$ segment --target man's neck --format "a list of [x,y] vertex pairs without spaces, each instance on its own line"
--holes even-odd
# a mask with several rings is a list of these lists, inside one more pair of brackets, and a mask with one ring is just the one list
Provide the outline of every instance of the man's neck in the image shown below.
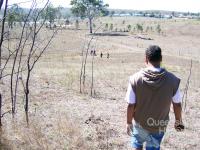
[[148,62],[147,67],[160,68],[160,64],[154,65],[149,63]]

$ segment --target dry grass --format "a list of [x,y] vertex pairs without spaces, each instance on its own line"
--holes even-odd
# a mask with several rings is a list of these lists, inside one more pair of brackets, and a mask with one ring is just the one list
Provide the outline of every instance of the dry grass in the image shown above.
[[[20,95],[17,107],[17,113],[14,120],[9,113],[3,117],[3,126],[1,130],[1,142],[0,149],[21,149],[28,150],[37,149],[41,150],[46,149],[86,150],[101,149],[130,149],[129,138],[125,133],[126,113],[126,102],[124,102],[124,97],[126,90],[129,76],[144,66],[144,49],[151,44],[158,44],[163,48],[164,54],[163,66],[174,73],[182,79],[181,86],[182,91],[185,86],[189,71],[190,58],[192,58],[194,62],[188,98],[188,105],[183,117],[186,124],[186,131],[182,133],[177,133],[173,128],[173,113],[170,111],[171,121],[161,148],[165,150],[189,149],[194,150],[199,149],[200,129],[198,122],[200,121],[199,115],[200,82],[199,78],[200,74],[199,66],[200,44],[198,37],[200,33],[196,28],[200,26],[198,21],[182,20],[165,20],[136,18],[101,18],[100,22],[104,23],[108,22],[122,26],[121,22],[125,19],[127,24],[131,24],[142,23],[155,25],[159,23],[163,29],[167,36],[159,35],[155,33],[149,33],[141,36],[150,37],[154,41],[148,41],[135,38],[135,35],[129,34],[129,36],[105,36],[97,37],[97,56],[94,63],[94,85],[96,93],[95,99],[86,94],[79,94],[79,76],[81,64],[81,51],[87,30],[64,30],[59,33],[49,49],[34,70],[31,82],[30,123],[28,127],[25,121],[23,109],[23,96]],[[4,112],[10,109],[10,102],[7,83],[10,79],[5,79],[4,84],[0,84],[0,89],[4,94],[4,101],[3,110]],[[86,72],[86,93],[90,93],[91,75],[91,57],[89,55]],[[100,52],[105,53],[110,52],[110,59],[99,57]],[[82,23],[81,28],[85,28],[85,23]]]
[[30,124],[28,126],[25,121],[25,120],[14,119],[10,124],[6,124],[6,127],[3,126],[1,133],[1,149],[16,149],[37,150],[60,149],[68,149],[66,150],[79,149],[81,146],[83,149],[88,148],[87,144],[84,140],[79,128],[77,124],[73,122],[66,117],[65,118],[66,114],[60,115],[57,114],[55,119],[51,122],[48,120],[52,120],[50,116],[46,116],[47,118],[42,117],[38,118],[34,115],[35,116],[31,116]]

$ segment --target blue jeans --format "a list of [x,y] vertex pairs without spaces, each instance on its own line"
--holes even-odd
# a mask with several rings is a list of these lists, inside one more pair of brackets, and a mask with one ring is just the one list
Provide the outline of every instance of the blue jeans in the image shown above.
[[146,150],[160,150],[160,144],[164,135],[164,132],[158,133],[151,133],[141,127],[140,125],[136,124],[135,126],[134,124],[132,139],[131,138],[131,143],[133,148],[142,148],[144,143],[146,143]]

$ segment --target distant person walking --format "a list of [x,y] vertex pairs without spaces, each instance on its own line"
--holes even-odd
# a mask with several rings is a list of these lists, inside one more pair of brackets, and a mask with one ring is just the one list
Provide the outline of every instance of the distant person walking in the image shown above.
[[90,55],[93,55],[93,50],[91,50],[90,53]]
[[111,58],[110,57],[110,54],[108,52],[107,54],[107,59]]
[[[126,101],[128,102],[127,115],[127,133],[132,137],[131,140],[132,148],[136,150],[143,150],[143,144],[146,143],[146,150],[160,150],[160,145],[168,124],[169,118],[169,113],[171,104],[172,102],[174,110],[176,122],[174,126],[177,131],[183,131],[184,127],[182,120],[182,116],[181,97],[179,89],[180,79],[160,66],[162,59],[161,48],[158,46],[150,46],[146,51],[146,58],[145,62],[147,67],[136,73],[130,77],[129,82],[128,89],[126,95]],[[132,120],[134,120],[134,124],[133,126]]]
[[103,57],[103,53],[101,51],[100,57],[102,58]]
[[96,54],[96,50],[91,50],[90,53],[90,55],[94,56],[98,56]]
[[96,50],[94,50],[93,53],[94,56],[96,56]]

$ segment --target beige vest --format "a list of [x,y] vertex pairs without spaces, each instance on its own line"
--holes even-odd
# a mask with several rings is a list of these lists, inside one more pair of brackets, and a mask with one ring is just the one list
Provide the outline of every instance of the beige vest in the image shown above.
[[[149,74],[146,76],[143,71],[141,71],[135,74],[131,79],[132,88],[136,95],[136,107],[134,116],[134,120],[139,124],[145,129],[152,133],[161,132],[165,130],[167,126],[167,124],[169,120],[169,115],[170,107],[172,102],[172,98],[175,94],[179,86],[180,80],[176,76],[171,73],[166,71],[167,70],[163,70],[163,72],[160,72],[159,75],[160,79],[158,81],[155,77],[155,85],[151,86],[151,83],[153,84],[154,80],[150,81],[148,80],[148,76]],[[150,77],[155,75],[150,73]]]

